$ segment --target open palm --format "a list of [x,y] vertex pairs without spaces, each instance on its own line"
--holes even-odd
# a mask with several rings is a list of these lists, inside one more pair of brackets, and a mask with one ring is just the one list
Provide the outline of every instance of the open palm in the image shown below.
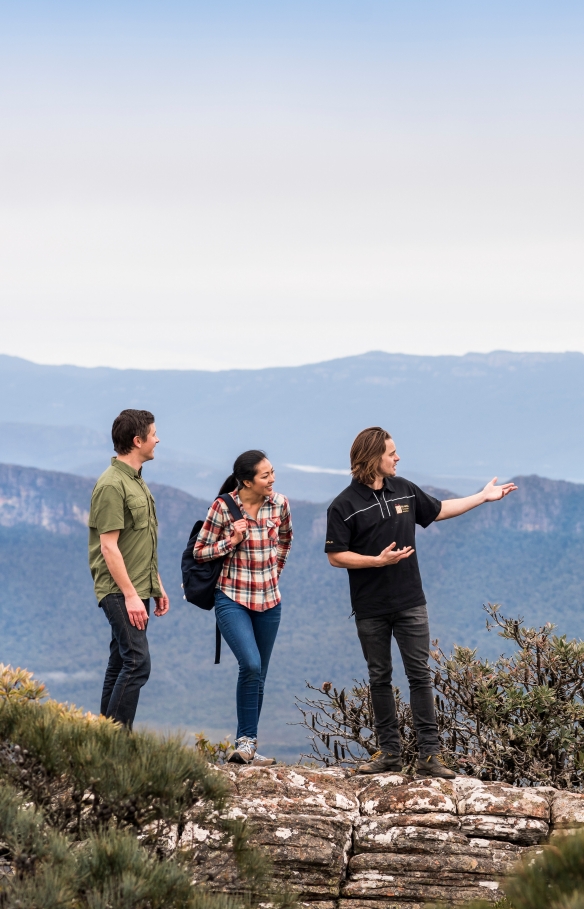
[[499,500],[518,488],[516,485],[510,482],[497,486],[496,483],[498,478],[494,477],[484,488],[485,501],[494,501]]

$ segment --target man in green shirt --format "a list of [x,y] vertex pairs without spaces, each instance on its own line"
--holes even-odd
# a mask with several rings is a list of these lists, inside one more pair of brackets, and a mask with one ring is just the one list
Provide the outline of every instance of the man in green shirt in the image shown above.
[[101,704],[101,714],[114,719],[131,729],[136,712],[140,690],[150,676],[150,657],[146,632],[150,611],[150,598],[154,596],[156,617],[168,613],[169,600],[162,586],[157,563],[157,522],[154,498],[141,476],[143,463],[153,459],[158,440],[153,416],[149,411],[127,409],[114,420],[112,431],[113,446],[118,456],[111,459],[111,465],[98,479],[92,494],[89,522],[89,561],[97,599],[110,624],[112,632],[109,660],[105,676]]

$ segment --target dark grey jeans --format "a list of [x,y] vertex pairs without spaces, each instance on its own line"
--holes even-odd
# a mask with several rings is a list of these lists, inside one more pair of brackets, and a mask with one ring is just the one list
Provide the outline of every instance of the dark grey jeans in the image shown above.
[[[105,675],[101,703],[101,714],[117,721],[131,729],[134,721],[141,689],[149,678],[151,665],[146,630],[139,630],[130,623],[123,594],[111,594],[102,599],[99,604],[110,623],[112,634],[110,646],[110,655]],[[150,615],[150,600],[143,600],[146,610]]]
[[440,753],[441,747],[439,742],[429,664],[429,627],[426,606],[418,606],[387,616],[356,619],[356,625],[364,656],[367,662],[375,724],[381,750],[397,755],[401,754],[401,744],[397,720],[395,700],[392,687],[392,666],[391,645],[393,636],[398,644],[410,688],[410,700],[420,757]]

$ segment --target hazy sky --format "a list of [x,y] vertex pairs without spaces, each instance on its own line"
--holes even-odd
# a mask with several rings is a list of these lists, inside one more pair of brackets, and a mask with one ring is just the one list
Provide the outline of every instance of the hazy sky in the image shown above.
[[89,365],[218,368],[302,363],[371,350],[427,354],[492,350],[584,350],[583,214],[584,210],[583,74],[584,4],[577,2],[369,0],[300,0],[272,2],[105,0],[95,4],[21,0],[0,5],[0,187],[1,351],[44,362]]

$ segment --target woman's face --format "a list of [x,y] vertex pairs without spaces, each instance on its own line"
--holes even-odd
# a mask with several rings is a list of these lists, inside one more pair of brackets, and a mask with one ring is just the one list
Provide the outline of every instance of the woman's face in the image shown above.
[[253,482],[245,481],[245,486],[249,491],[262,496],[271,496],[275,479],[275,473],[273,467],[268,459],[264,458],[256,467],[256,471]]

